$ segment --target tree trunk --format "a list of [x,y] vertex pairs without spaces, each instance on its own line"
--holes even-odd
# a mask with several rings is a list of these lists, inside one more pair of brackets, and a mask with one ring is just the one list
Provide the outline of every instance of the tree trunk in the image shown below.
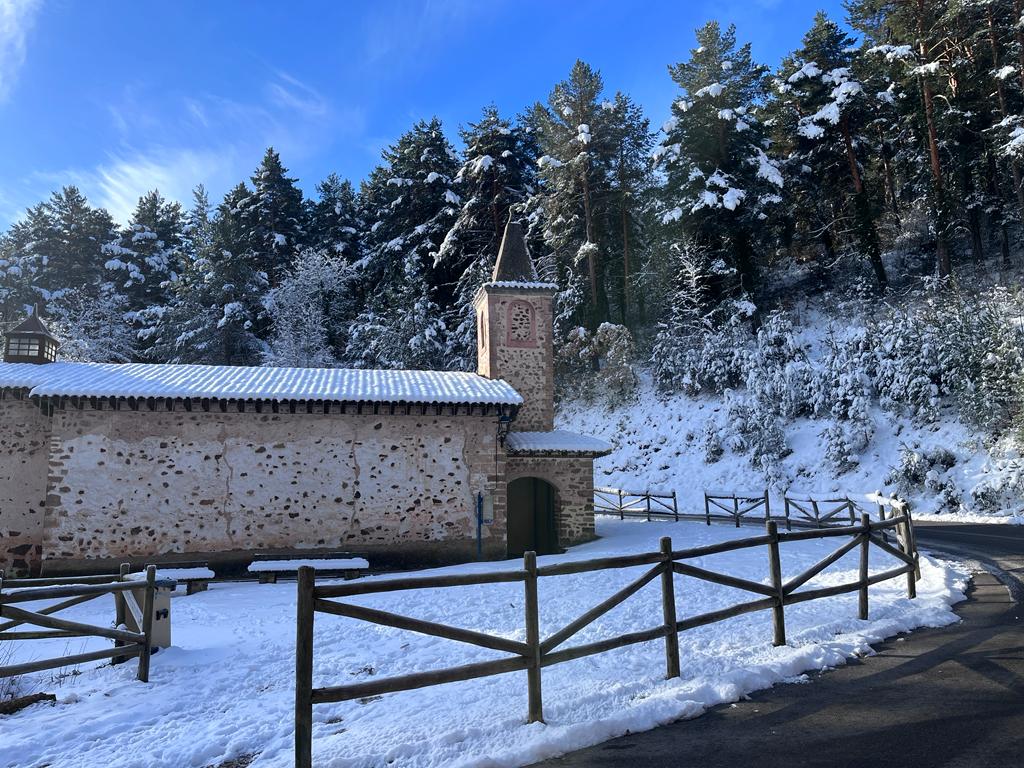
[[[931,85],[924,75],[920,75],[919,80],[922,90],[926,124],[930,167],[933,181],[933,203],[936,232],[936,251],[937,273],[940,278],[948,277],[951,273],[951,263],[949,250],[946,238],[946,210],[941,167],[934,113],[933,95]],[[919,46],[923,57],[926,50],[923,39]],[[923,14],[923,3],[919,0],[919,9]]]
[[881,249],[877,232],[872,216],[870,202],[857,161],[847,119],[844,117],[841,123],[841,128],[852,181],[855,193],[855,212],[857,223],[858,240],[866,252],[877,280],[880,292],[885,292],[888,284],[888,280],[881,254]]
[[[598,309],[599,298],[597,274],[597,247],[587,249],[588,280],[590,293],[591,306],[588,314],[591,319],[591,330],[596,330],[600,320]],[[585,219],[585,230],[586,244],[596,246],[589,178],[589,162],[583,164],[580,175]]]
[[889,204],[892,212],[898,216],[900,212],[898,203],[895,179],[890,154],[885,142],[881,127],[878,127],[878,136],[880,143],[880,153],[882,161],[886,200]]
[[[993,69],[998,69],[1000,58],[1000,49],[994,15],[990,4],[986,10],[990,45],[992,50]],[[1021,215],[1024,218],[1024,181],[1020,167],[1016,160],[1011,160],[1010,165],[1013,181],[1014,190]],[[995,83],[997,96],[1001,117],[1005,119],[1009,114],[1003,81],[997,77]],[[1021,30],[1015,25],[1016,32],[1019,43],[1021,40]],[[1024,85],[1024,71],[1021,71],[1022,83]],[[1024,67],[1024,52],[1022,52],[1022,67]],[[1020,5],[1020,0],[1016,0],[1015,5]],[[1021,12],[1017,10],[1018,20]]]
[[622,321],[623,325],[628,325],[631,305],[631,274],[628,201],[629,201],[629,186],[626,178],[624,153],[620,151],[618,174],[621,193],[621,220],[623,248]]

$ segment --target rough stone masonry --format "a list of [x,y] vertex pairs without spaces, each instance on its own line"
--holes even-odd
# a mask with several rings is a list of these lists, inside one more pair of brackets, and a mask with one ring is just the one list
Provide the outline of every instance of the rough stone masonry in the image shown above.
[[[518,226],[510,222],[493,277],[478,294],[479,373],[348,371],[160,365],[92,365],[52,361],[56,343],[37,316],[9,334],[24,352],[38,335],[40,359],[0,363],[0,567],[10,572],[79,572],[105,568],[118,561],[163,562],[202,559],[224,569],[244,567],[256,553],[349,552],[367,555],[373,565],[452,562],[477,557],[506,557],[507,521],[553,516],[559,548],[593,538],[593,459],[607,450],[598,440],[558,432],[559,440],[531,441],[529,435],[553,435],[552,286],[538,281]],[[554,488],[554,507],[510,516],[506,507],[508,482],[529,476]],[[509,448],[517,434],[525,448]],[[371,384],[331,384],[352,379]]]

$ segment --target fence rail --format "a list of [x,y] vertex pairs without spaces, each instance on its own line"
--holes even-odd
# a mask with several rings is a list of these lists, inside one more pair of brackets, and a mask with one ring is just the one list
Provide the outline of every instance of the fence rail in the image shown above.
[[[113,640],[115,647],[0,667],[1,678],[107,659],[120,663],[138,657],[137,679],[148,683],[151,651],[155,592],[157,588],[174,586],[174,580],[156,580],[156,566],[147,566],[145,582],[129,579],[129,565],[123,564],[118,574],[62,578],[5,579],[0,571],[0,618],[8,619],[0,624],[0,642],[88,637],[97,637]],[[57,617],[56,613],[109,594],[115,597],[115,627],[93,625]],[[48,601],[60,601],[32,610],[16,607],[16,603]],[[133,632],[122,629],[129,610],[141,632]],[[39,627],[38,630],[10,631],[24,625]],[[137,600],[135,591],[142,591],[144,596],[142,606]]]
[[768,491],[760,493],[748,493],[704,492],[705,519],[709,526],[713,517],[722,517],[722,512],[735,522],[736,528],[740,527],[743,518],[751,513],[762,513],[766,522],[771,519],[770,501]]
[[[312,768],[312,709],[314,704],[343,701],[517,671],[527,671],[528,722],[543,721],[542,668],[649,640],[663,640],[667,678],[680,676],[678,633],[754,611],[771,610],[774,645],[786,645],[785,606],[857,591],[859,618],[868,619],[870,586],[906,574],[908,597],[916,596],[915,577],[918,565],[909,510],[894,507],[877,523],[862,513],[859,525],[779,533],[776,521],[767,521],[765,535],[674,551],[669,536],[661,539],[659,551],[537,566],[535,552],[526,552],[521,570],[379,580],[339,585],[317,586],[315,569],[299,568],[297,595],[295,719],[295,768]],[[393,677],[363,683],[313,688],[315,613],[332,614],[462,642],[511,654],[506,658]],[[337,598],[414,589],[480,585],[497,583],[523,583],[525,642],[346,603],[334,602]],[[542,639],[539,619],[538,582],[539,578],[650,565],[644,573],[572,621]],[[655,626],[584,644],[564,647],[573,636],[657,579],[661,583],[662,609]],[[757,598],[681,620],[676,617],[675,574],[752,592]],[[769,585],[684,562],[713,554],[766,546]],[[849,540],[809,568],[786,581],[782,574],[780,550],[787,542],[848,536]],[[810,580],[853,550],[859,550],[858,579],[845,584],[801,590]],[[899,566],[870,576],[869,556],[872,545],[897,559]],[[896,530],[898,547],[887,543],[882,534]]]
[[784,512],[787,528],[791,530],[794,517],[798,523],[812,524],[817,527],[835,523],[845,522],[844,518],[848,516],[850,525],[855,525],[859,508],[849,497],[820,498],[807,494],[800,494],[787,492],[784,497]]
[[670,518],[676,521],[680,520],[676,492],[657,492],[649,490],[638,492],[612,488],[594,488],[594,512],[598,514],[618,515],[620,519],[631,518],[645,518],[649,521],[659,518]]

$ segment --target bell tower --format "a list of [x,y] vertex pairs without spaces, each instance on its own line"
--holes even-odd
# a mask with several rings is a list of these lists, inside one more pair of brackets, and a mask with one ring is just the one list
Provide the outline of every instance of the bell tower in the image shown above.
[[475,298],[478,345],[478,374],[493,379],[503,379],[515,388],[525,400],[514,425],[519,431],[549,431],[553,429],[554,366],[553,343],[553,301],[557,288],[556,284],[541,282],[528,252],[521,223],[510,220],[506,227],[491,281],[483,285]]

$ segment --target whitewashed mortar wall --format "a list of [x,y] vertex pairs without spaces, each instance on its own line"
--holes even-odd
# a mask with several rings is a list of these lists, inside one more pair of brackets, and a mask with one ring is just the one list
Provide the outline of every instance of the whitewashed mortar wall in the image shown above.
[[[494,489],[496,426],[494,417],[435,415],[283,414],[67,410],[53,415],[49,457],[49,489],[44,522],[27,500],[39,495],[38,486],[12,509],[33,509],[31,520],[41,532],[41,553],[47,567],[87,565],[84,561],[132,556],[217,553],[225,560],[248,561],[253,551],[296,548],[363,552],[392,561],[440,561],[473,556],[476,544],[475,499],[478,490]],[[494,524],[484,529],[485,555],[503,557],[505,550],[504,483],[497,483]],[[41,443],[46,421],[35,419],[31,444]],[[4,449],[1,471],[11,472],[13,447]],[[6,509],[0,509],[0,530],[15,522]],[[46,451],[42,453],[40,473],[46,478]],[[504,469],[504,454],[500,451],[498,467]]]
[[3,399],[0,403],[0,569],[23,571],[39,561],[41,548],[46,491],[48,452],[48,418],[30,401]]

